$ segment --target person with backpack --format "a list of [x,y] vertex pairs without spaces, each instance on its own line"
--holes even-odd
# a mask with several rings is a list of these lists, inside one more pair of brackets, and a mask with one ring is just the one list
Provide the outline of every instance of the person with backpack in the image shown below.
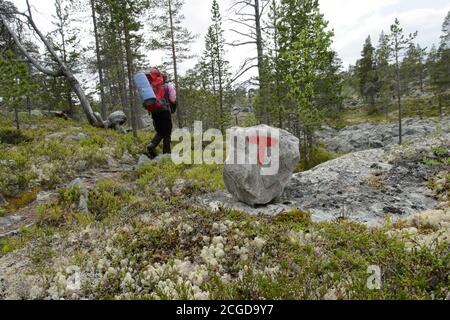
[[152,160],[158,156],[156,149],[163,140],[163,154],[171,154],[171,136],[173,127],[172,122],[172,113],[176,112],[177,105],[176,96],[176,91],[173,85],[167,81],[167,77],[156,68],[152,68],[149,72],[145,72],[148,80],[151,85],[156,97],[155,103],[145,106],[152,118],[156,132],[155,136],[147,148],[148,154]]

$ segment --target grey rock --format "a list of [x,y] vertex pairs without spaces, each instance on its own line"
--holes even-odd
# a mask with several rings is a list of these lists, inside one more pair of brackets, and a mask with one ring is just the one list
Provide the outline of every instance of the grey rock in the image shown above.
[[51,191],[42,191],[37,194],[36,201],[38,203],[46,202],[46,201],[50,200],[55,193]]
[[108,118],[108,121],[113,124],[115,124],[124,125],[127,121],[128,120],[127,117],[123,111],[115,111],[117,112],[113,112]]
[[83,213],[89,213],[88,204],[88,196],[84,194],[82,195],[81,195],[79,200],[78,209]]
[[0,217],[0,227],[8,227],[23,220],[23,217],[19,215],[14,215],[12,216]]
[[251,206],[239,201],[228,192],[226,191],[219,191],[200,198],[200,202],[214,212],[218,211],[222,208],[244,212],[250,215],[256,216],[261,215],[275,216],[280,213],[289,211],[295,208],[295,204],[289,202],[281,203],[272,203],[267,205],[255,206]]
[[33,110],[31,110],[30,115],[33,116],[44,116],[43,112],[41,110],[35,109]]
[[313,217],[316,221],[329,220],[338,217],[344,217],[370,225],[375,225],[383,222],[387,214],[393,215],[393,220],[432,208],[437,204],[436,200],[424,191],[426,187],[426,177],[430,174],[432,169],[423,165],[421,156],[391,163],[386,160],[387,153],[381,149],[373,149],[353,153],[323,164],[309,171],[294,175],[291,183],[286,189],[283,199],[288,199],[296,203],[298,208],[312,213]]
[[138,160],[137,168],[140,168],[146,164],[151,163],[151,159],[148,156],[144,155],[140,155],[139,159]]
[[103,123],[103,124],[105,123],[100,113],[98,112],[94,112],[94,116],[97,122],[99,123]]
[[87,213],[89,212],[88,207],[88,197],[89,193],[88,188],[84,179],[80,178],[77,178],[67,185],[68,189],[76,187],[80,189],[81,193],[80,200],[79,198],[78,208],[80,212]]
[[159,155],[155,158],[152,160],[150,161],[157,164],[158,164],[158,165],[165,161],[171,160],[171,155],[169,154],[163,154]]
[[[282,195],[284,189],[292,175],[300,158],[299,147],[299,140],[288,132],[280,129],[279,144],[279,169],[277,173],[273,175],[263,175],[261,166],[257,164],[231,164],[228,162],[224,165],[223,176],[226,188],[235,198],[244,203],[253,206],[267,204],[271,202]],[[233,128],[234,131],[247,136],[253,134],[259,130],[271,130],[276,129],[263,125],[250,128]],[[245,151],[247,158],[249,153],[249,148],[241,145],[238,148]]]
[[78,177],[78,178],[75,179],[67,185],[67,189],[75,188],[75,187],[79,188],[82,193],[86,193],[87,192],[87,188],[84,179]]
[[68,136],[63,140],[68,141],[80,142],[80,141],[89,139],[89,136],[87,134],[83,133],[76,133],[78,134],[73,134]]
[[[341,130],[335,130],[326,126],[316,134],[318,140],[323,142],[330,151],[347,153],[348,152],[360,151],[375,148],[388,148],[398,144],[398,123],[364,123],[347,127]],[[410,118],[403,121],[403,141],[415,143],[431,135],[439,134],[442,135],[450,135],[450,116],[441,120],[425,119],[422,120]]]
[[62,132],[57,132],[46,136],[45,140],[47,141],[52,140],[62,140],[68,142],[72,141],[77,142],[84,140],[89,139],[89,136],[86,134],[81,132],[79,133],[71,134],[67,135],[66,133]]
[[45,139],[45,141],[54,140],[61,140],[65,138],[66,134],[62,132],[57,132],[46,136]]
[[126,150],[123,155],[121,159],[120,158],[120,163],[123,164],[130,165],[134,165],[136,162],[132,155]]
[[141,116],[139,120],[140,120],[140,127],[144,129],[142,130],[147,130],[151,131],[154,130],[153,121],[153,120],[149,114],[145,114]]
[[108,119],[106,121],[102,121],[105,127],[110,129],[114,129],[122,133],[126,133],[126,131],[123,127],[123,125],[127,122],[128,118],[127,117],[123,111],[116,111],[109,115]]

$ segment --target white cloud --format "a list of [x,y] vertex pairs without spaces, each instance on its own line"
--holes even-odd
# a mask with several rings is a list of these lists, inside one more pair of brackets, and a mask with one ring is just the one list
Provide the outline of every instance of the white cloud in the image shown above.
[[[443,0],[429,0],[425,2],[417,0],[319,0],[322,11],[326,19],[330,21],[329,27],[335,31],[334,46],[343,60],[345,66],[352,64],[359,58],[364,39],[370,34],[375,45],[377,43],[379,34],[383,29],[387,32],[395,17],[398,17],[406,32],[420,31],[417,40],[421,45],[429,47],[439,40],[441,25],[446,14],[450,9],[450,4]],[[183,11],[186,18],[186,27],[199,37],[192,47],[192,53],[201,56],[204,46],[204,37],[211,20],[211,15],[210,11],[212,0],[187,0]],[[39,25],[45,31],[51,30],[51,16],[54,11],[53,0],[29,0],[37,11],[35,17]],[[227,48],[227,58],[236,70],[244,58],[255,54],[255,48],[249,47]],[[235,39],[235,35],[229,31],[231,24],[224,18],[225,35],[229,43]],[[226,16],[226,12],[230,5],[232,0],[220,0],[219,4],[223,15]],[[155,64],[159,64],[161,60],[161,53],[151,53],[150,61]],[[194,66],[195,60],[185,62],[181,66],[182,71]],[[25,0],[12,0],[21,9],[25,9]]]
[[406,5],[409,1],[401,0],[367,0],[363,1],[353,0],[338,1],[334,0],[320,0],[321,7],[326,17],[330,22],[330,28],[333,28],[335,32],[335,40],[334,47],[342,58],[345,66],[352,64],[359,58],[365,38],[370,35],[375,46],[378,42],[378,38],[381,31],[388,32],[391,25],[397,16],[405,32],[406,33],[419,32],[416,42],[420,43],[424,47],[430,47],[433,43],[437,43],[439,40],[441,25],[445,16],[450,9],[450,5],[444,4],[437,0],[428,2],[425,8],[409,9]]

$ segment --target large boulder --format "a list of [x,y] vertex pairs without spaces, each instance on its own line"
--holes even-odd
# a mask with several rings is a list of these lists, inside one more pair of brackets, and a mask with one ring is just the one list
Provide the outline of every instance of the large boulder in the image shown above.
[[109,123],[116,125],[116,124],[120,125],[124,125],[127,121],[127,117],[123,111],[115,111],[117,112],[113,112],[108,118]]
[[[279,164],[278,169],[275,173],[268,174],[264,170],[258,158],[258,163],[236,164],[231,164],[228,158],[224,167],[223,176],[226,188],[235,198],[242,202],[251,206],[261,205],[265,205],[280,197],[293,174],[296,166],[300,159],[299,144],[299,140],[289,132],[264,125],[248,128],[232,128],[231,133],[248,137],[253,137],[256,131],[258,136],[262,133],[264,137],[269,132],[276,130],[279,132],[278,142],[272,147],[279,146]],[[246,142],[245,146],[237,144],[238,151],[244,152],[248,159],[251,149],[248,145],[250,140],[240,140]]]
[[123,111],[116,111],[109,115],[108,119],[104,122],[104,126],[107,128],[111,129],[115,129],[120,132],[125,133],[126,133],[126,131],[123,127],[123,126],[127,121],[128,119],[126,115]]

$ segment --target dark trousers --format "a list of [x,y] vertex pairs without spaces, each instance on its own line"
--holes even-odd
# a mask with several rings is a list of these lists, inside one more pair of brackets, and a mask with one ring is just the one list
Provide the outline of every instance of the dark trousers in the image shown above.
[[164,111],[164,112],[153,114],[152,115],[153,120],[155,129],[157,133],[153,139],[150,146],[155,149],[163,140],[163,154],[171,154],[171,136],[173,127],[172,122],[171,111]]

